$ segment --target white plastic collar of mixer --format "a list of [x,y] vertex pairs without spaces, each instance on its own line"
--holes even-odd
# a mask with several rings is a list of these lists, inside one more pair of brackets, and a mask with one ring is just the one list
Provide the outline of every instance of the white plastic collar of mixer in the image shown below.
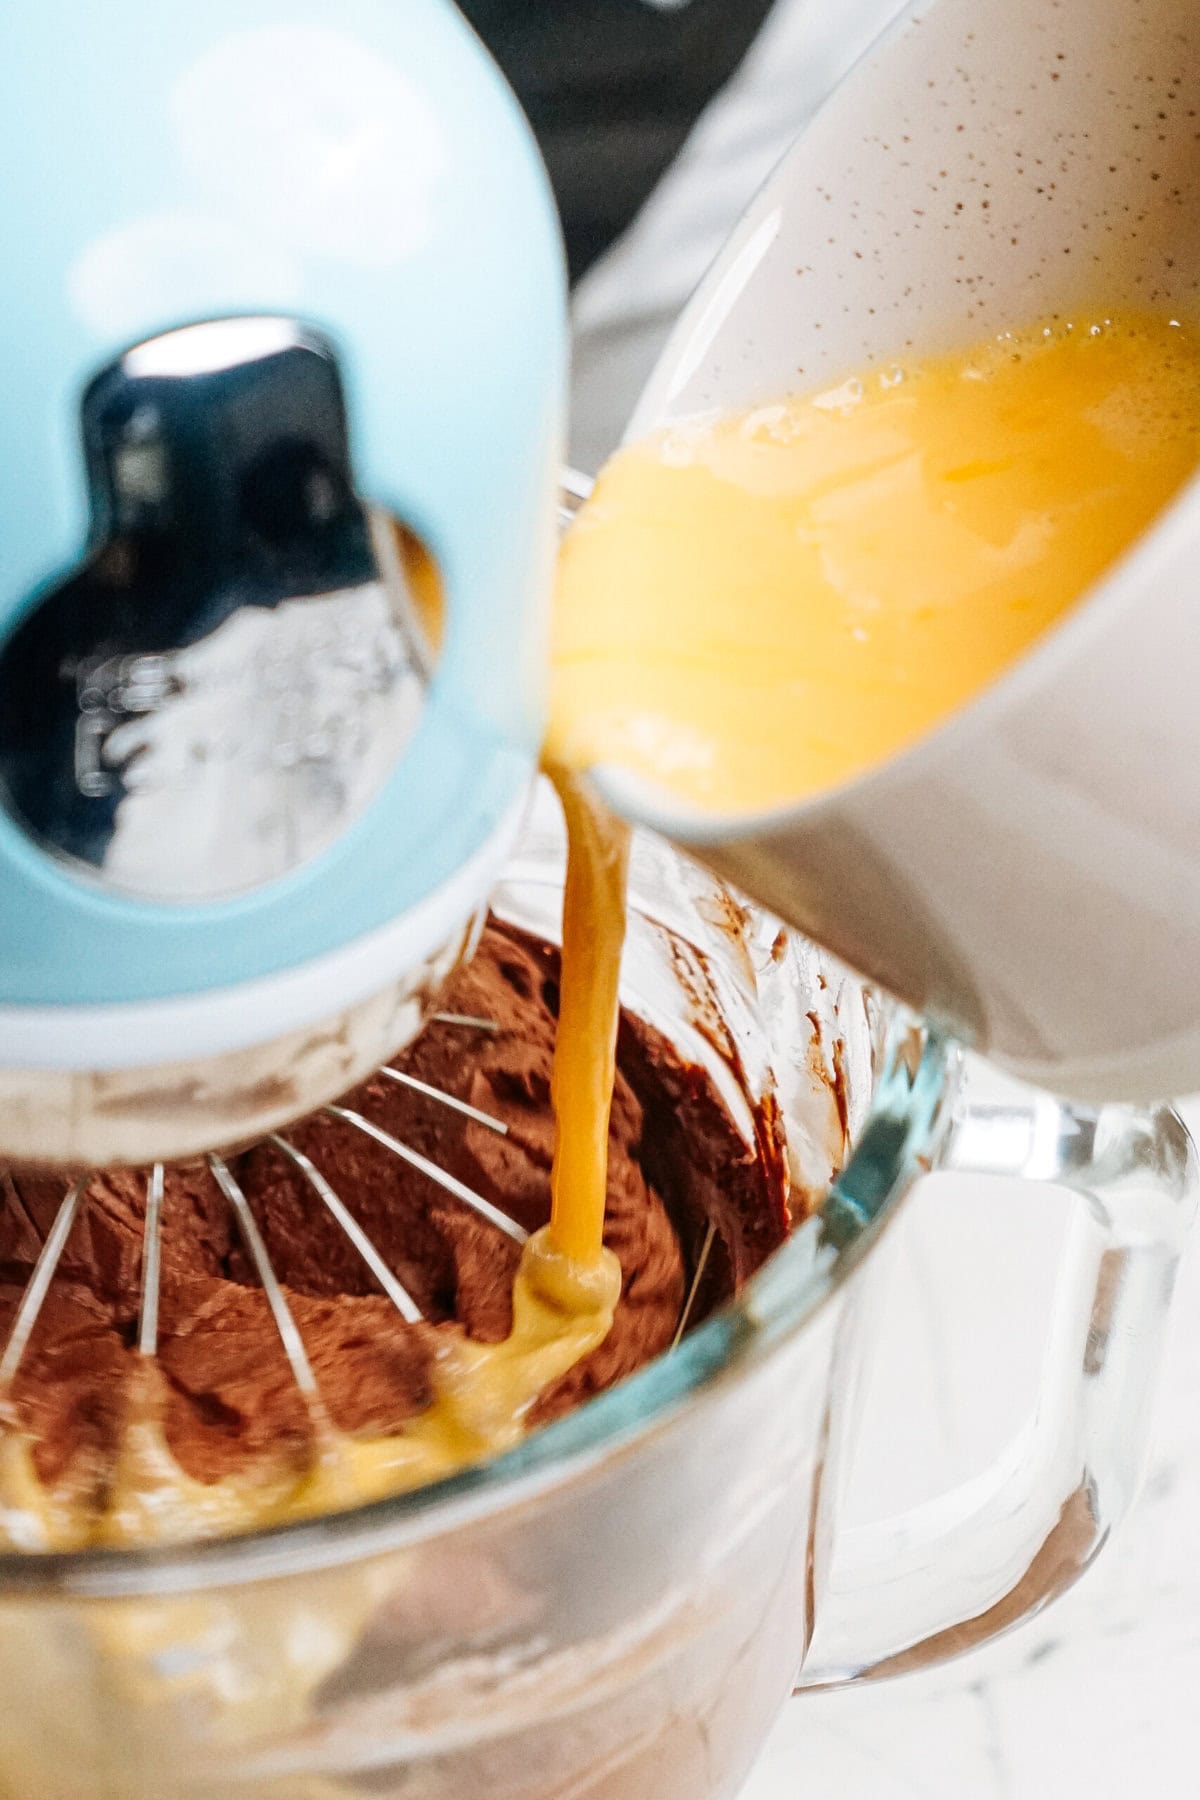
[[427,965],[436,965],[471,915],[484,905],[516,843],[529,801],[524,795],[507,812],[484,845],[439,888],[385,926],[321,958],[248,983],[190,995],[111,1005],[44,1007],[0,1005],[0,1067],[41,1070],[118,1070],[222,1055],[284,1036],[347,1010],[410,970],[418,978]]

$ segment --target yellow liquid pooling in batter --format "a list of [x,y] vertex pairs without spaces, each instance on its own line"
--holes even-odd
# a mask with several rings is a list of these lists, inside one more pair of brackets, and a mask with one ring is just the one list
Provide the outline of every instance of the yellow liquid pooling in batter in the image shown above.
[[512,1330],[500,1343],[477,1343],[456,1330],[444,1332],[431,1368],[433,1399],[426,1409],[395,1434],[354,1437],[333,1430],[317,1401],[313,1403],[314,1453],[308,1469],[282,1455],[233,1477],[209,1484],[189,1476],[171,1453],[164,1429],[166,1381],[154,1360],[143,1361],[130,1384],[128,1410],[117,1460],[100,1504],[88,1504],[69,1488],[48,1490],[35,1475],[31,1444],[19,1427],[0,1431],[0,1548],[38,1550],[157,1545],[241,1532],[352,1507],[443,1478],[515,1446],[524,1434],[529,1413],[542,1393],[605,1340],[620,1293],[622,1275],[616,1257],[606,1250],[581,1264],[557,1250],[546,1227],[525,1244],[514,1284]]

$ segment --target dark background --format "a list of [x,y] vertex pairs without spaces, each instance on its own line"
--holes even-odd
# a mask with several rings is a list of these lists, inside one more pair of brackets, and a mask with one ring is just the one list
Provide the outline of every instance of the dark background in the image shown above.
[[774,0],[694,0],[677,10],[658,11],[641,0],[458,0],[460,8],[492,52],[524,107],[538,137],[563,218],[573,284],[631,222],[677,153],[702,111],[735,72],[771,10]]

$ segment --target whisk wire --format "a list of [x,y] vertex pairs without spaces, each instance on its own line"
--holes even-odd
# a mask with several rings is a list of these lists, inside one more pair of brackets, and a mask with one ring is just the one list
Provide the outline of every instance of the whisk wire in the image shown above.
[[330,1105],[324,1109],[326,1113],[347,1123],[382,1145],[474,1211],[520,1246],[528,1240],[528,1233],[514,1220],[450,1173],[412,1149],[357,1112],[337,1105]]
[[270,1141],[299,1171],[324,1204],[365,1262],[398,1312],[409,1323],[420,1323],[424,1316],[405,1287],[388,1267],[373,1243],[350,1213],[330,1184],[307,1156],[284,1138],[273,1134]]
[[248,1252],[254,1264],[286,1356],[297,1384],[311,1406],[319,1404],[318,1387],[301,1335],[273,1267],[245,1194],[220,1156],[212,1153],[208,1159],[210,1168],[233,1212]]
[[0,1396],[5,1395],[16,1375],[73,1225],[87,1184],[86,1177],[73,1183],[60,1205],[21,1299],[3,1355],[0,1359]]
[[716,1232],[715,1220],[710,1218],[684,1305],[670,1347],[672,1351],[678,1348],[687,1329],[714,1244]]
[[499,1031],[498,1022],[489,1018],[467,1014],[448,1012],[439,1012],[431,1015],[432,1022],[482,1031],[494,1035]]
[[508,1127],[505,1122],[457,1097],[393,1067],[386,1065],[379,1069],[379,1074],[398,1084],[432,1099],[476,1123],[488,1128],[499,1135],[508,1135]]
[[162,1163],[154,1163],[148,1183],[143,1238],[142,1278],[139,1313],[138,1352],[144,1357],[154,1357],[157,1351],[159,1300],[161,1281],[161,1216],[164,1188],[164,1169]]

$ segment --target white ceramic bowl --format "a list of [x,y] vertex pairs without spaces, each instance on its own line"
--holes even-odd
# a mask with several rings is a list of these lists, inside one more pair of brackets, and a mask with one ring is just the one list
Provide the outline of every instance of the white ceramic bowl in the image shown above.
[[[618,809],[651,824],[923,1013],[1027,1079],[1079,1097],[1140,1099],[1200,1088],[1200,482],[1193,481],[1067,620],[981,699],[891,764],[804,808],[735,821],[686,818],[626,783],[604,781]],[[630,434],[714,408],[744,407],[828,380],[860,364],[961,345],[1040,318],[1089,319],[1096,309],[1142,308],[1200,323],[1200,23],[1190,0],[937,0],[908,10],[827,101],[752,207],[683,317],[637,411]]]

